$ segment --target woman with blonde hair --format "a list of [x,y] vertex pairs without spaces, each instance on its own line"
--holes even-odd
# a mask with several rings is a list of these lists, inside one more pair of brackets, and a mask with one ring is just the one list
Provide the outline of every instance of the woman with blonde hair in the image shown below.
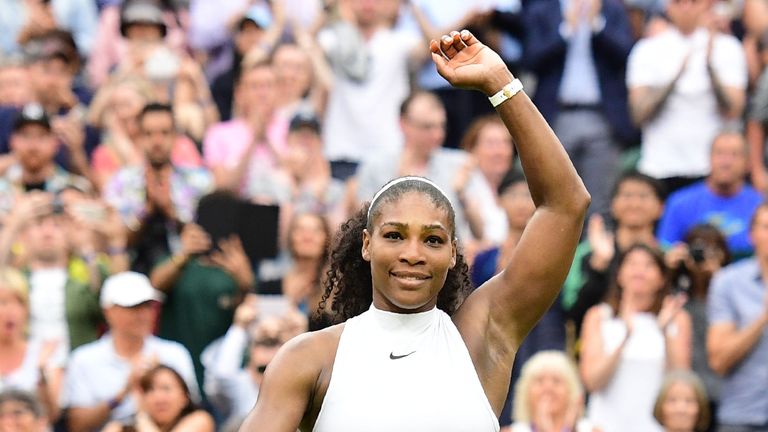
[[549,350],[537,353],[524,364],[521,375],[515,387],[513,414],[514,421],[509,432],[559,432],[565,430],[579,432],[595,432],[600,431],[582,417],[584,405],[584,391],[573,363],[562,351]]
[[54,423],[60,414],[59,403],[63,372],[64,353],[56,343],[29,340],[27,333],[29,318],[29,291],[27,282],[22,273],[13,268],[0,268],[0,341],[0,390],[13,389],[36,393],[37,398],[41,401],[50,422]]
[[656,419],[663,427],[665,432],[703,432],[708,430],[710,419],[709,401],[703,383],[696,373],[686,370],[673,370],[666,374],[654,406],[653,414]]

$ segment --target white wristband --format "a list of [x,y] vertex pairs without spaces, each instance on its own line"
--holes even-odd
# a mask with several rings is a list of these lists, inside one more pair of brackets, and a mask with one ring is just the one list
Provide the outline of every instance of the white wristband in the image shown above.
[[515,95],[524,88],[519,79],[515,79],[505,86],[498,92],[489,98],[489,100],[494,107],[496,107],[503,102],[509,99]]

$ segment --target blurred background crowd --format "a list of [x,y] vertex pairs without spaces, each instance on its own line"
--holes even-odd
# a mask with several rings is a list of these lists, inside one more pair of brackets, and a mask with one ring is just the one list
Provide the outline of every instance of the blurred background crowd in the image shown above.
[[434,71],[427,42],[453,29],[468,28],[503,57],[565,146],[593,198],[584,235],[560,297],[519,350],[501,423],[504,432],[540,431],[768,431],[768,229],[766,132],[768,121],[768,0],[0,0],[0,431],[234,431],[255,402],[265,369],[279,347],[293,336],[334,323],[322,287],[330,245],[337,228],[391,178],[409,173],[429,177],[445,190],[456,209],[458,233],[477,287],[508,262],[534,208],[511,138],[483,94],[452,88]]

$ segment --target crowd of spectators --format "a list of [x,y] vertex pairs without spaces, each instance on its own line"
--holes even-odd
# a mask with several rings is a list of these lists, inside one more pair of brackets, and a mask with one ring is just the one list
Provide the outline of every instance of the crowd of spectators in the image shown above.
[[234,431],[255,402],[263,375],[277,349],[293,336],[334,323],[330,299],[322,298],[328,251],[338,227],[391,178],[405,174],[427,176],[444,190],[456,210],[457,231],[476,286],[496,275],[512,255],[535,206],[514,154],[514,142],[483,95],[451,87],[435,72],[427,42],[453,29],[467,28],[502,55],[563,144],[593,198],[582,239],[560,297],[519,348],[501,421],[502,431],[768,431],[768,292],[764,278],[768,276],[768,163],[768,0],[0,0],[0,431]]

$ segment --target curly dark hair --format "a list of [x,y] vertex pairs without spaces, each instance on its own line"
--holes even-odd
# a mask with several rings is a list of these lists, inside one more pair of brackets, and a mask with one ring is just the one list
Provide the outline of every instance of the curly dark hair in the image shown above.
[[[455,238],[455,218],[453,208],[445,195],[430,183],[416,179],[402,181],[386,188],[374,202],[366,204],[351,218],[341,226],[333,242],[329,268],[324,281],[324,291],[318,311],[326,310],[327,301],[331,300],[330,309],[333,313],[332,319],[333,323],[343,322],[366,311],[372,303],[372,277],[370,263],[364,260],[361,253],[363,244],[363,230],[367,228],[371,233],[373,220],[379,216],[381,205],[395,201],[407,192],[418,192],[424,194],[438,207],[447,211],[449,218],[451,235]],[[456,259],[456,265],[448,271],[445,283],[437,297],[437,307],[450,315],[456,311],[473,288],[469,276],[469,267],[459,247]],[[368,207],[372,208],[368,220]]]

